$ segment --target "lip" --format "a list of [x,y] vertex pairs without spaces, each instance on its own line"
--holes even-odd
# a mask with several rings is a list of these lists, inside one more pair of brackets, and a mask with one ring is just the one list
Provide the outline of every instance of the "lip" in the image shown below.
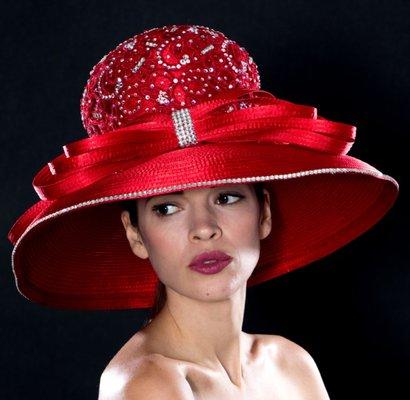
[[223,260],[218,260],[213,263],[209,264],[204,264],[190,265],[190,268],[200,273],[208,275],[217,273],[224,269],[225,267],[231,263],[232,259],[231,256],[230,258]]
[[233,258],[232,257],[225,253],[221,251],[217,250],[213,250],[213,251],[204,252],[194,257],[189,265],[190,267],[197,266],[201,266],[208,267],[214,264],[208,264],[210,265],[205,264],[205,261],[216,260],[217,262],[230,260]]
[[[230,264],[233,258],[227,254],[221,251],[217,250],[212,251],[204,252],[194,257],[189,266],[193,270],[194,270],[203,274],[214,274],[219,272],[223,269]],[[205,263],[205,261],[210,261],[213,260],[216,262],[209,263]]]

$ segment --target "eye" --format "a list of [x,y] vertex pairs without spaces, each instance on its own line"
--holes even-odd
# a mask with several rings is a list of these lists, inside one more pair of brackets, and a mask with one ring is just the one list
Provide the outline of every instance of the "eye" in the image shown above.
[[159,204],[152,207],[153,212],[159,217],[165,217],[173,214],[165,214],[161,213],[161,210],[166,209],[171,206],[172,207],[177,207],[169,203],[161,203],[163,204]]
[[[218,197],[218,198],[229,197],[236,197],[240,199],[241,199],[245,196],[242,195],[230,193],[221,193]],[[239,200],[237,201],[233,202],[235,203],[241,201]],[[231,204],[233,203],[228,203],[228,205]]]
[[[170,203],[162,203],[160,204],[152,206],[152,210],[159,218],[166,217],[173,215],[174,214],[165,214],[160,211],[166,209],[169,207],[178,207]],[[223,205],[231,205],[241,201],[241,199],[245,197],[243,195],[235,193],[227,193],[223,192],[225,193],[220,193],[217,198],[219,199],[224,198],[235,197],[240,199],[232,203],[226,203]]]

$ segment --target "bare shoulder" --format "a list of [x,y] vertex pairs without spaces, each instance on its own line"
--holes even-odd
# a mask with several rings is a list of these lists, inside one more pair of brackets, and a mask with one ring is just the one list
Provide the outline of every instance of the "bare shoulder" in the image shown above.
[[298,344],[280,335],[257,335],[266,346],[269,354],[272,358],[274,364],[283,375],[285,384],[288,385],[288,390],[295,394],[295,398],[322,400],[329,400],[329,396],[317,365],[310,353]]
[[259,334],[255,334],[255,337],[260,340],[263,344],[276,359],[285,363],[291,361],[293,357],[299,357],[308,359],[312,357],[303,347],[296,343],[280,335]]
[[161,400],[159,399],[168,400],[174,399],[189,400],[194,400],[194,396],[192,392],[191,388],[182,371],[164,357],[157,354],[139,356],[130,363],[126,364],[113,362],[108,365],[101,376],[100,383],[98,400]]

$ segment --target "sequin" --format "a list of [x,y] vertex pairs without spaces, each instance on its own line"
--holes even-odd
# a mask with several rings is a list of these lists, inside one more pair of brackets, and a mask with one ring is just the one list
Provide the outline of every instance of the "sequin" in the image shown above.
[[257,66],[246,50],[220,32],[204,26],[194,25],[173,25],[150,29],[124,41],[103,57],[91,70],[80,101],[81,119],[89,137],[99,135],[135,122],[141,114],[148,112],[158,112],[167,113],[211,99],[216,94],[223,90],[231,90],[238,87],[248,89],[260,89],[260,79]]

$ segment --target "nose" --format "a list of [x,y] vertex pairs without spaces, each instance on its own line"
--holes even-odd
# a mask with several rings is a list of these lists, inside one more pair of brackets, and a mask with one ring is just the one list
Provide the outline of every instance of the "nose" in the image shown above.
[[199,217],[193,217],[191,228],[190,236],[192,240],[202,240],[215,239],[221,236],[222,232],[215,219],[209,212],[205,212]]
[[210,229],[202,228],[204,229],[197,230],[192,234],[192,238],[195,240],[204,240],[216,238],[222,236],[219,234],[217,229]]

